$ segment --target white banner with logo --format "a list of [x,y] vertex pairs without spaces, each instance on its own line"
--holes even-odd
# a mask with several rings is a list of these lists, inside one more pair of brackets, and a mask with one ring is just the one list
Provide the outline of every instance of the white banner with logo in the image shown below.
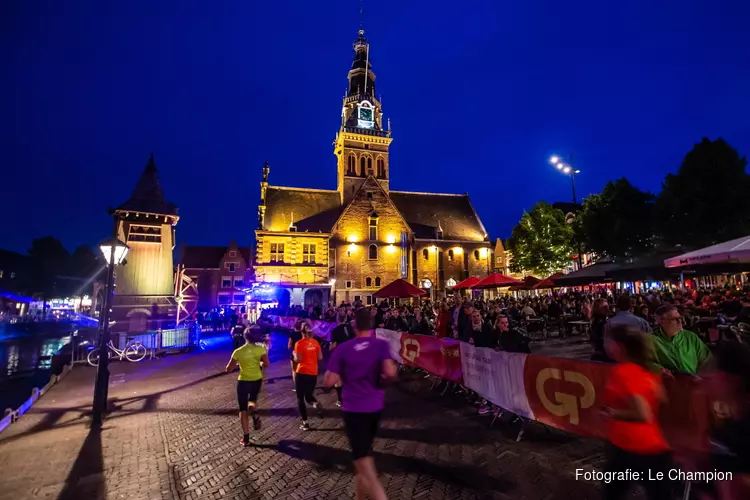
[[460,346],[462,370],[464,385],[498,406],[523,417],[534,419],[534,414],[529,405],[524,382],[524,367],[526,362],[527,354],[511,353],[484,348],[478,348],[463,341]]
[[393,360],[400,364],[405,364],[401,354],[401,333],[395,331],[379,328],[376,331],[376,337],[383,339],[389,342],[391,356]]

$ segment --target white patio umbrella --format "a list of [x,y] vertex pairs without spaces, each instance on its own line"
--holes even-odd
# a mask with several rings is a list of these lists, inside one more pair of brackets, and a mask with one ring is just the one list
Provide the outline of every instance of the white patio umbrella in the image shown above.
[[700,249],[670,258],[665,260],[664,264],[666,268],[674,268],[700,264],[743,263],[750,263],[750,235]]

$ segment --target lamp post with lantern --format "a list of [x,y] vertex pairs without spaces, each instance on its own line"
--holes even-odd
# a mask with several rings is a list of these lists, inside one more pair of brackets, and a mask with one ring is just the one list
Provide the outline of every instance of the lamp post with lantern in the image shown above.
[[92,421],[93,426],[101,426],[107,405],[109,376],[109,320],[111,306],[114,293],[115,266],[123,263],[130,247],[115,237],[101,243],[100,249],[107,263],[107,276],[105,288],[105,295],[99,320],[99,353],[100,353],[94,390]]

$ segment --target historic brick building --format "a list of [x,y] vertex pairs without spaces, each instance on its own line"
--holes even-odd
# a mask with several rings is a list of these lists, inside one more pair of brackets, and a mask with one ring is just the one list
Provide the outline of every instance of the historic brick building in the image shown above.
[[256,241],[255,281],[276,283],[289,291],[293,304],[321,303],[361,300],[370,304],[372,293],[397,278],[403,278],[441,297],[452,285],[470,275],[485,276],[493,267],[491,244],[485,229],[466,194],[446,194],[392,191],[389,184],[391,168],[389,147],[393,139],[389,126],[384,125],[381,102],[376,98],[376,80],[369,57],[368,43],[362,30],[354,43],[354,58],[348,76],[348,90],[343,102],[340,127],[333,147],[337,160],[338,182],[335,191],[269,185],[270,168],[267,163],[263,169]]
[[231,242],[229,246],[182,246],[179,264],[179,271],[190,278],[196,284],[198,295],[196,307],[198,311],[205,312],[210,311],[217,307],[240,307],[245,305],[247,299],[245,290],[249,287],[252,279],[252,249],[245,247],[238,247],[235,242]]

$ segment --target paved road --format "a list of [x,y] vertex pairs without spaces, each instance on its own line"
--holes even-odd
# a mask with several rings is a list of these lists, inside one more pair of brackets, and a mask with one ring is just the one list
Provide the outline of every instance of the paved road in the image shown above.
[[[286,338],[274,335],[273,359],[260,401],[263,429],[252,436],[259,445],[244,449],[237,444],[240,434],[236,411],[234,376],[220,374],[232,348],[227,341],[214,341],[208,351],[134,364],[113,364],[110,399],[113,410],[101,432],[90,432],[88,425],[94,370],[79,366],[17,423],[0,436],[0,499],[26,500],[39,498],[157,500],[219,498],[244,499],[342,499],[354,497],[348,446],[332,393],[319,396],[327,407],[322,418],[312,418],[313,431],[301,431],[286,357],[282,351]],[[514,442],[518,428],[505,423],[487,430],[488,417],[480,417],[461,400],[429,392],[430,382],[415,374],[403,374],[399,383],[388,390],[382,430],[375,444],[375,458],[390,499],[575,499],[598,498],[598,485],[574,480],[574,468],[599,468],[602,462],[600,443],[546,430],[535,424],[528,426],[522,442]]]

